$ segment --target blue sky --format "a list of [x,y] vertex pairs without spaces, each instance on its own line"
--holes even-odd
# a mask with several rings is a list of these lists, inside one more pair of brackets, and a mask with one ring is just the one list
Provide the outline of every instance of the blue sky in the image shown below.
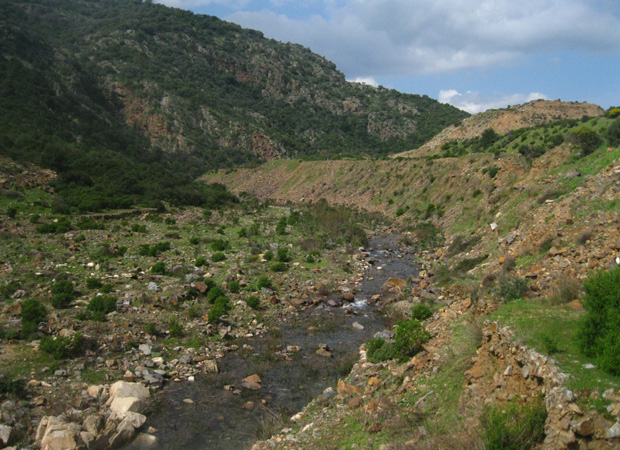
[[301,2],[293,0],[155,0],[160,3],[218,17],[245,27],[262,31],[266,37],[301,44],[333,61],[349,80],[393,88],[406,93],[424,94],[473,113],[539,98],[592,102],[605,108],[620,105],[620,0],[308,0]]

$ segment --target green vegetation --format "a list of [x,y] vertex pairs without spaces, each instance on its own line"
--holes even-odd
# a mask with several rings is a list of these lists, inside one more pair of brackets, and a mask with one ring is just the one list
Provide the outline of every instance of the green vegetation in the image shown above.
[[86,348],[87,344],[86,341],[80,332],[77,332],[71,337],[56,336],[58,337],[44,336],[41,340],[39,346],[40,350],[44,351],[54,357],[54,359],[65,359],[77,356],[82,354]]
[[59,280],[52,286],[51,290],[52,296],[51,303],[55,308],[60,309],[67,308],[75,299],[74,291],[74,287],[72,282],[68,280]]
[[487,408],[481,418],[481,424],[483,431],[483,441],[487,450],[527,450],[542,442],[545,437],[545,425],[547,414],[544,401],[540,399],[532,405],[519,405],[515,403],[511,403],[504,407],[499,406]]
[[584,291],[583,306],[587,313],[579,330],[578,339],[585,355],[596,358],[600,368],[614,375],[620,375],[620,315],[620,266],[610,270],[604,270],[594,274],[584,281]]
[[21,322],[22,328],[21,334],[23,339],[31,340],[36,339],[39,323],[44,322],[47,318],[47,311],[44,306],[39,300],[32,298],[25,300],[22,306]]
[[366,345],[367,349],[367,356],[369,361],[375,363],[392,359],[398,359],[402,361],[419,353],[422,349],[422,345],[430,339],[431,335],[423,327],[420,321],[415,319],[398,322],[395,328],[394,342],[391,343],[382,338],[373,338],[368,341]]
[[504,275],[497,280],[497,284],[494,290],[494,293],[497,298],[502,301],[507,302],[523,298],[529,289],[529,282],[523,278]]

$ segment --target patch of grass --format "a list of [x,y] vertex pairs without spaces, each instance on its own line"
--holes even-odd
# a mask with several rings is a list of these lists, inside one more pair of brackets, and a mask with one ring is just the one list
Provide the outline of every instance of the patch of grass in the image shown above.
[[549,338],[555,351],[553,356],[562,371],[572,375],[567,382],[567,387],[577,391],[584,390],[588,392],[595,390],[604,390],[610,387],[618,388],[620,384],[620,376],[616,376],[603,372],[600,368],[588,369],[584,368],[585,364],[594,362],[591,358],[582,354],[580,345],[577,340],[577,332],[583,320],[585,313],[573,309],[566,305],[552,305],[525,300],[518,300],[505,304],[489,316],[489,320],[493,321],[498,320],[500,324],[509,326],[515,333],[515,339],[520,341],[544,354],[548,354]]
[[520,405],[516,403],[512,403],[503,407],[498,406],[487,408],[481,418],[481,425],[483,432],[483,441],[487,450],[529,450],[545,439],[545,425],[547,414],[544,402],[540,399],[532,405]]

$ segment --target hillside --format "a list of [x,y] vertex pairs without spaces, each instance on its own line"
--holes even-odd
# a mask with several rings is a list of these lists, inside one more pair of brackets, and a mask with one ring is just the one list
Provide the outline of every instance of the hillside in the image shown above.
[[211,169],[278,157],[326,158],[338,155],[355,156],[387,154],[418,147],[446,126],[457,123],[468,114],[424,96],[408,95],[387,89],[346,82],[334,64],[298,45],[266,39],[261,34],[217,19],[147,2],[114,0],[92,1],[47,0],[29,1],[7,0],[0,5],[2,90],[1,114],[4,151],[13,156],[25,156],[49,164],[37,148],[53,145],[67,151],[87,145],[119,152],[155,153],[147,159],[162,158],[157,151],[175,152],[175,163],[195,174]]
[[[433,155],[375,161],[340,161],[335,163],[288,161],[272,162],[256,169],[222,172],[204,178],[224,183],[235,192],[246,192],[281,202],[315,202],[320,199],[390,216],[396,220],[391,230],[403,232],[402,243],[413,245],[424,269],[417,278],[404,279],[395,299],[388,285],[382,299],[396,317],[411,317],[422,304],[433,311],[423,322],[431,337],[416,356],[399,361],[377,355],[379,342],[367,341],[351,374],[295,415],[281,433],[255,445],[253,449],[352,448],[400,449],[405,448],[489,448],[600,449],[617,448],[620,411],[619,376],[603,372],[603,360],[586,357],[577,334],[584,319],[583,283],[597,273],[618,273],[620,206],[620,122],[615,111],[603,117],[554,121],[520,129],[516,135],[498,134],[484,151],[477,136],[454,144]],[[443,156],[448,150],[460,156]]]
[[485,131],[490,129],[500,135],[505,135],[512,131],[557,121],[581,119],[583,117],[598,117],[604,114],[603,109],[596,105],[586,103],[540,100],[536,100],[520,105],[516,105],[501,109],[489,110],[464,119],[459,125],[448,126],[426,143],[417,149],[393,155],[393,157],[415,157],[438,153],[443,145],[452,141],[465,141],[480,137]]

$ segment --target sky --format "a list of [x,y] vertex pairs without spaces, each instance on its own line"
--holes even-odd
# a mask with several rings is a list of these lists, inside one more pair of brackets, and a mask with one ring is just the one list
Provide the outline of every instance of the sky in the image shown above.
[[348,80],[395,89],[405,93],[425,95],[473,113],[522,103],[539,98],[593,103],[606,108],[620,105],[620,0],[276,0],[154,0],[167,5],[209,15],[262,32],[268,38],[300,44],[332,61]]

